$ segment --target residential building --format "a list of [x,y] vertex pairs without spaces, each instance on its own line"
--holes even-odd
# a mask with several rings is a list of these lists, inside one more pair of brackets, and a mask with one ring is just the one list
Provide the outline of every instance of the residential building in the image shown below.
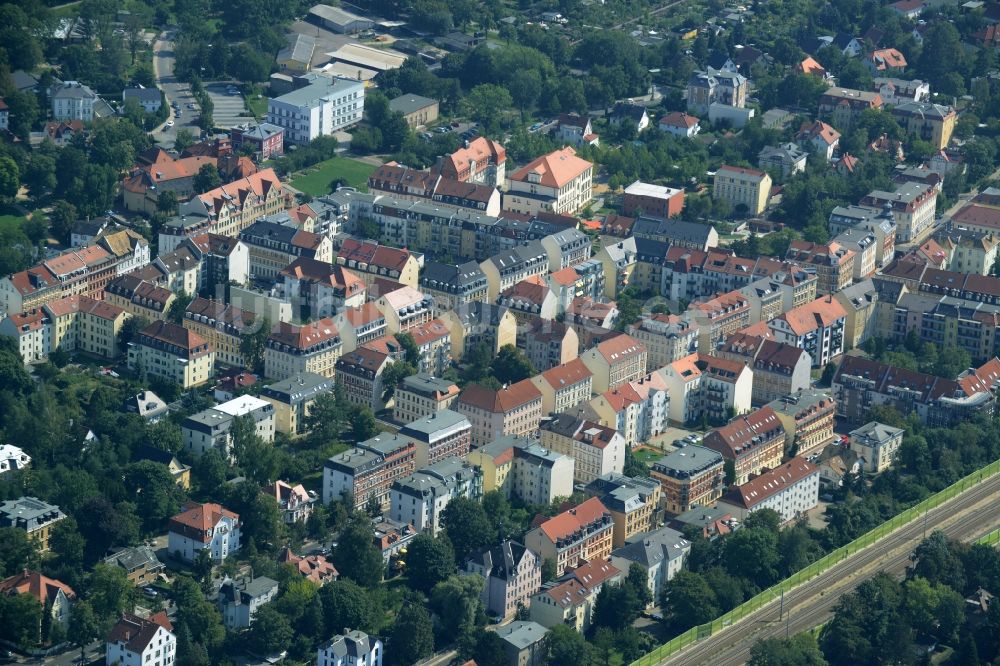
[[648,127],[650,123],[650,119],[645,106],[632,103],[622,103],[620,102],[615,104],[608,116],[609,122],[616,125],[625,124],[635,127],[637,133],[641,132]]
[[[692,222],[670,218],[662,218],[643,213],[634,221],[631,227],[631,234],[637,238],[666,243],[671,247],[688,248],[704,252],[718,246],[719,236],[717,231],[713,225],[697,222]],[[660,289],[659,283],[655,282],[651,287],[655,287],[654,292]]]
[[477,500],[482,496],[482,473],[475,467],[463,459],[452,457],[419,469],[410,476],[398,479],[391,485],[389,513],[390,519],[410,524],[419,532],[426,531],[435,536],[443,529],[442,513],[453,498],[460,497]]
[[122,568],[130,582],[137,587],[148,585],[156,581],[157,577],[166,567],[159,561],[153,548],[145,545],[118,549],[112,554],[104,558],[103,562],[109,566]]
[[516,621],[498,628],[496,633],[503,639],[505,652],[509,666],[543,666],[546,662],[546,637],[548,629],[532,621]]
[[537,375],[530,380],[542,394],[542,414],[553,414],[565,412],[591,397],[592,389],[592,373],[581,359],[577,358],[565,364],[556,366]]
[[509,175],[504,200],[505,209],[516,213],[529,214],[544,212],[573,214],[583,208],[592,198],[593,164],[576,156],[576,151],[571,147],[566,147],[535,160]]
[[522,280],[543,275],[549,272],[548,253],[539,241],[532,241],[526,245],[517,247],[493,256],[480,263],[480,267],[487,280],[487,296],[488,302],[495,302],[502,293]]
[[448,264],[428,260],[420,274],[419,289],[433,299],[435,315],[450,310],[456,310],[465,306],[474,301],[486,302],[488,294],[488,280],[478,264],[472,261],[461,264]]
[[149,446],[141,445],[133,448],[133,461],[140,461],[148,460],[165,466],[173,479],[176,485],[185,490],[190,489],[190,478],[191,466],[181,463],[172,452]]
[[335,582],[339,577],[339,573],[333,565],[325,556],[316,554],[312,555],[300,556],[293,553],[290,548],[286,547],[278,558],[279,563],[293,566],[302,577],[320,587],[329,582]]
[[423,418],[449,409],[458,397],[460,390],[454,382],[438,378],[426,373],[419,373],[402,380],[396,389],[394,397],[393,418],[397,423],[411,423]]
[[937,150],[941,150],[947,147],[955,127],[957,113],[953,108],[928,102],[908,101],[891,108],[891,114],[906,132],[916,134],[920,139],[929,143]]
[[236,418],[248,418],[253,423],[255,434],[266,442],[273,442],[275,433],[275,411],[272,403],[250,395],[244,395],[189,416],[182,424],[183,449],[200,456],[213,448],[227,458],[232,458],[232,437],[230,432]]
[[751,513],[764,509],[776,510],[783,524],[804,515],[818,505],[820,472],[817,466],[801,457],[795,457],[775,468],[765,472],[743,484],[729,487],[719,500],[719,506],[730,512],[734,519],[744,521]]
[[274,326],[266,344],[264,353],[265,375],[271,379],[281,380],[302,372],[311,372],[330,379],[334,376],[336,360],[340,358],[342,347],[342,341],[335,325],[330,318],[322,318],[308,324],[298,325],[284,322],[280,322]]
[[114,279],[106,285],[103,296],[104,300],[110,304],[122,309],[131,315],[145,318],[150,321],[165,320],[170,304],[175,300],[176,296],[169,288],[140,278],[135,275],[124,275]]
[[307,84],[278,97],[268,99],[267,123],[284,128],[287,142],[294,144],[306,144],[320,136],[328,136],[352,126],[361,120],[364,106],[365,86],[361,82],[317,75],[306,75]]
[[542,393],[527,379],[496,390],[473,383],[464,389],[456,402],[456,411],[466,416],[472,425],[472,445],[478,447],[504,435],[533,436],[537,433],[542,413]]
[[935,236],[948,254],[948,270],[960,273],[972,273],[980,275],[989,275],[1000,254],[1000,235],[992,233],[985,234],[952,228]]
[[866,279],[876,272],[879,247],[875,233],[864,229],[853,228],[844,231],[832,240],[830,244],[836,244],[845,250],[854,253],[853,272],[853,280],[858,281]]
[[213,561],[220,562],[240,548],[241,524],[239,515],[215,503],[187,504],[180,513],[170,518],[168,526],[168,552],[188,563],[194,563],[200,550],[206,550]]
[[408,438],[383,434],[356,444],[353,448],[327,460],[324,466],[323,485],[323,503],[328,504],[334,500],[345,500],[357,510],[363,510],[369,502],[377,502],[384,512],[389,508],[389,489],[397,479],[407,477],[415,471],[415,443]]
[[730,291],[690,305],[687,312],[698,326],[698,351],[704,353],[712,353],[719,343],[735,332],[749,325],[751,309],[749,300],[739,291]]
[[525,536],[525,545],[540,555],[543,560],[550,558],[556,561],[557,576],[584,562],[594,562],[608,559],[612,549],[613,518],[598,498],[590,498],[577,506],[562,512],[531,529]]
[[810,387],[812,359],[809,353],[798,347],[762,337],[742,334],[738,334],[730,337],[717,353],[720,357],[746,364],[753,370],[752,404],[761,405]]
[[668,582],[682,569],[691,551],[691,544],[680,531],[666,527],[659,527],[633,536],[611,553],[611,563],[621,571],[629,571],[632,565],[636,564],[643,568],[647,576],[647,586],[654,600],[660,598],[664,585]]
[[558,300],[554,292],[543,279],[537,276],[531,276],[502,291],[496,302],[502,306],[509,308],[517,319],[519,324],[524,325],[535,317],[543,320],[554,320],[558,314]]
[[621,474],[623,470],[626,444],[624,438],[616,429],[593,422],[572,413],[557,413],[550,418],[543,420],[540,426],[540,442],[543,447],[561,454],[572,457],[574,461],[573,471],[575,483],[585,484],[608,474]]
[[342,336],[342,352],[349,352],[374,341],[385,337],[387,333],[386,319],[374,302],[369,301],[357,308],[346,308],[333,318],[334,323]]
[[393,333],[404,332],[431,321],[432,302],[423,293],[412,287],[405,286],[384,294],[376,302],[376,306],[385,318],[388,332]]
[[333,391],[335,384],[333,380],[311,372],[301,372],[293,375],[281,381],[264,386],[260,393],[260,398],[272,405],[274,412],[274,427],[276,432],[281,432],[291,437],[306,433],[306,420],[318,398]]
[[171,623],[165,612],[161,611],[152,615],[147,619],[128,613],[124,613],[107,636],[105,650],[105,661],[123,666],[168,666],[175,663],[176,651],[176,637]]
[[256,329],[260,322],[254,313],[245,311],[220,301],[195,297],[184,311],[183,327],[205,339],[214,351],[216,364],[238,367],[248,367],[252,364],[244,356],[241,343],[244,337]]
[[890,208],[897,227],[897,240],[904,243],[921,240],[932,231],[935,218],[936,205],[938,192],[934,185],[912,182],[898,184],[894,192],[874,190],[864,197],[859,204],[880,210]]
[[787,451],[804,458],[811,457],[822,452],[823,448],[835,440],[833,429],[836,410],[834,401],[828,393],[814,389],[807,389],[797,393],[788,395],[770,402],[767,406],[774,410],[785,430],[786,438],[785,446]]
[[675,515],[683,513],[695,507],[702,507],[712,505],[721,495],[724,476],[724,461],[722,455],[711,449],[701,446],[688,446],[679,449],[661,458],[650,467],[650,477],[660,483],[662,489],[663,507],[667,513]]
[[846,311],[844,351],[860,347],[874,334],[876,309],[878,301],[878,294],[872,280],[868,278],[834,294],[834,297]]
[[[58,626],[64,631],[68,630],[71,618],[73,603],[78,599],[75,591],[68,585],[56,579],[50,578],[38,572],[25,568],[20,572],[0,581],[0,595],[8,596],[21,595],[30,595],[43,608],[43,613],[39,613],[37,637],[41,637],[43,625],[47,622]],[[43,617],[47,613],[47,618]]]
[[90,87],[75,81],[66,81],[53,87],[49,94],[52,116],[55,121],[76,120],[87,122],[95,120],[94,106],[99,99],[96,93]]
[[662,116],[659,120],[658,125],[660,130],[684,138],[691,138],[697,135],[701,129],[699,119],[684,112],[675,111]]
[[282,513],[283,522],[287,524],[305,523],[311,515],[318,498],[314,492],[308,491],[300,484],[293,486],[281,480],[278,480],[262,489],[263,494],[274,499]]
[[871,51],[864,59],[864,63],[873,76],[884,75],[888,76],[901,74],[907,68],[907,62],[905,57],[901,52],[894,48],[882,48]]
[[635,217],[645,216],[657,219],[666,219],[679,215],[683,209],[684,201],[684,191],[679,189],[645,183],[638,180],[625,188],[622,201],[624,215]]
[[783,181],[796,173],[804,173],[809,152],[799,148],[795,143],[788,143],[777,146],[766,146],[758,152],[758,165],[761,169],[770,173],[777,173]]
[[645,345],[647,352],[646,371],[650,372],[668,365],[677,360],[697,351],[698,328],[690,315],[686,312],[684,315],[644,314],[638,323],[629,325],[626,331],[628,335]]
[[31,457],[17,446],[3,443],[0,447],[0,476],[7,472],[26,469],[31,464]]
[[510,470],[506,477],[505,489],[507,495],[529,505],[550,505],[559,497],[567,497],[573,494],[574,470],[574,459],[568,455],[548,449],[529,439],[511,436],[505,436],[488,445],[493,452],[505,446],[509,446],[514,450]]
[[342,355],[335,363],[335,371],[336,383],[346,401],[351,404],[369,408],[374,413],[383,410],[386,404],[383,398],[385,388],[382,381],[382,375],[386,368],[393,363],[393,359],[386,353],[371,347],[364,346]]
[[419,265],[415,257],[407,249],[399,249],[381,245],[374,242],[345,239],[336,258],[336,264],[345,266],[359,275],[364,281],[367,288],[371,291],[373,282],[377,278],[386,278],[415,289],[418,284]]
[[123,105],[128,103],[131,98],[136,101],[145,113],[155,114],[162,106],[162,99],[160,90],[156,87],[150,88],[145,88],[141,86],[124,89],[122,95]]
[[[409,202],[433,206],[446,205],[460,209],[468,209],[487,216],[497,217],[501,210],[501,193],[495,188],[485,184],[448,178],[436,172],[417,170],[393,162],[382,165],[368,177],[368,191],[377,196],[385,196],[385,201],[373,201],[372,210],[386,217],[409,213],[418,211],[418,207],[408,206]],[[409,237],[411,229],[408,224],[404,224],[405,230],[399,225],[392,224],[386,225],[379,220],[383,237],[395,241],[401,238],[399,232],[404,230],[404,238]],[[420,240],[416,245],[422,249],[430,240],[420,231],[429,231],[416,224],[413,229]]]
[[440,157],[434,168],[443,176],[464,182],[482,183],[497,188],[503,187],[506,180],[506,151],[502,145],[485,137],[476,137],[465,146],[446,156]]
[[520,326],[518,345],[536,370],[544,372],[578,360],[579,346],[579,337],[574,327],[554,319],[545,319],[533,315]]
[[832,294],[850,285],[855,274],[856,252],[834,241],[824,244],[813,243],[808,241],[793,240],[789,246],[785,256],[786,261],[813,268],[818,277],[817,292],[821,294]]
[[279,583],[271,578],[262,576],[250,579],[233,580],[228,578],[222,582],[218,595],[218,602],[225,626],[232,630],[246,629],[253,625],[254,616],[260,607],[272,601],[278,595]]
[[244,123],[233,127],[230,131],[230,138],[234,152],[246,145],[251,147],[254,154],[261,163],[273,157],[281,157],[284,152],[284,142],[285,132],[284,128],[268,122],[262,123]]
[[849,432],[851,450],[858,454],[865,471],[876,474],[886,470],[896,461],[903,440],[904,430],[874,421]]
[[248,247],[250,275],[255,279],[272,281],[279,279],[279,274],[296,259],[305,258],[330,265],[333,257],[331,241],[329,237],[313,233],[271,221],[266,218],[252,223],[239,233],[239,240]]
[[[316,666],[382,666],[384,653],[382,641],[359,630],[352,630],[335,636],[321,645],[317,650]],[[317,5],[312,9],[321,8],[347,14],[344,10],[326,5]]]
[[51,533],[55,525],[66,517],[59,507],[42,501],[34,497],[25,496],[15,500],[9,500],[0,504],[0,527],[9,527],[23,530],[35,545],[38,551],[43,553],[49,550]]
[[772,182],[770,177],[765,172],[741,167],[721,166],[716,173],[713,186],[712,198],[728,201],[739,212],[752,216],[759,216],[766,207],[769,199]]
[[419,357],[417,369],[422,372],[440,375],[445,373],[451,365],[452,357],[452,348],[451,329],[440,319],[432,319],[425,323],[415,326],[407,331],[413,339],[418,351]]
[[846,326],[847,312],[841,304],[831,296],[826,296],[787,312],[769,323],[769,328],[777,341],[801,348],[809,353],[814,367],[821,368],[841,355],[844,350],[844,335]]
[[819,103],[818,114],[821,119],[828,120],[837,128],[842,131],[848,130],[853,123],[857,121],[863,111],[867,109],[882,109],[883,101],[878,93],[837,87],[833,87],[826,90],[820,98]]
[[828,162],[832,160],[834,153],[838,147],[841,134],[830,125],[820,120],[816,120],[811,123],[803,122],[795,138],[803,149],[820,157]]
[[[157,200],[161,192],[173,192],[181,203],[195,196],[194,181],[201,167],[205,165],[218,167],[218,158],[204,155],[176,158],[163,151],[158,151],[155,158],[147,163],[142,161],[137,162],[122,182],[123,203],[126,211],[151,213],[156,211]],[[156,88],[155,92],[158,97],[160,93]]]
[[445,459],[455,457],[462,458],[466,457],[470,449],[472,426],[465,416],[449,409],[442,409],[408,423],[399,430],[399,434],[412,440],[416,446],[415,461],[418,470]]
[[733,520],[729,512],[716,506],[717,507],[704,507],[694,508],[669,520],[667,525],[683,532],[687,527],[691,526],[699,528],[704,538],[714,540],[720,536],[731,533],[739,528],[739,523]]
[[593,257],[603,265],[605,286],[603,295],[609,298],[614,299],[629,286],[631,276],[637,263],[637,256],[636,241],[634,237],[630,237],[605,244]]
[[611,514],[614,522],[613,537],[613,548],[620,548],[637,534],[654,530],[660,519],[659,509],[661,497],[661,485],[656,479],[628,477],[619,474],[611,473],[598,477],[590,482],[585,488],[585,492],[598,498]]
[[745,106],[749,88],[749,82],[746,77],[738,73],[708,68],[707,71],[694,73],[687,84],[687,112],[699,115],[703,115],[709,112],[713,105],[735,108],[741,108]]
[[500,618],[508,618],[515,614],[520,607],[529,607],[531,597],[541,586],[541,560],[536,554],[523,545],[506,539],[500,545],[484,549],[473,554],[464,564],[464,572],[471,574],[477,574],[483,577],[485,583],[480,598],[487,613]]
[[594,392],[602,393],[632,381],[636,381],[646,374],[647,352],[644,344],[624,334],[622,334],[603,341],[580,355],[580,359],[593,375],[592,383]]
[[704,354],[698,354],[695,364],[701,376],[697,398],[698,403],[696,408],[699,414],[713,421],[726,421],[732,416],[750,412],[752,400],[753,371],[741,363],[715,356]]
[[725,426],[710,431],[704,438],[703,445],[721,454],[724,459],[733,462],[735,469],[734,484],[739,485],[746,483],[752,475],[760,475],[764,469],[773,469],[779,465],[783,456],[786,437],[785,430],[780,419],[772,408],[766,406],[751,413],[737,417]]
[[591,626],[598,596],[605,585],[620,584],[624,576],[623,572],[606,560],[583,564],[574,570],[568,571],[556,581],[547,583],[532,598],[530,613],[532,620],[545,627],[551,628],[560,625],[568,626],[581,633],[586,632]]
[[206,340],[192,331],[180,326],[162,321],[155,321],[140,332],[136,340],[128,344],[128,367],[132,370],[146,373],[179,384],[184,390],[206,383],[214,373],[215,352]]
[[464,358],[467,352],[479,345],[484,345],[494,356],[505,345],[516,345],[517,335],[517,321],[508,308],[489,303],[473,302],[468,306],[455,311],[445,312],[441,318],[451,332],[453,358],[457,360]]
[[554,132],[554,136],[558,142],[576,147],[584,145],[599,145],[599,137],[593,132],[591,120],[588,116],[580,116],[574,113],[560,114],[557,120],[557,126]]
[[439,101],[413,94],[404,94],[389,101],[389,109],[393,112],[400,112],[406,121],[408,126],[412,128],[433,123],[438,119],[439,109]]

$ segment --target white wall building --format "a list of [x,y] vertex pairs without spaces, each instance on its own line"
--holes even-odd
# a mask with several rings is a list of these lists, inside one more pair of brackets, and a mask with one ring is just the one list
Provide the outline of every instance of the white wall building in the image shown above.
[[194,562],[199,551],[207,549],[214,561],[219,562],[240,548],[241,525],[239,515],[224,508],[218,504],[208,503],[190,505],[186,510],[170,519],[168,529],[168,552],[187,562]]
[[146,619],[128,613],[124,614],[108,635],[106,642],[106,663],[124,666],[169,666],[175,662],[176,650],[176,637],[172,632],[173,626],[163,611]]
[[382,666],[383,654],[383,644],[378,638],[374,638],[361,631],[355,630],[334,637],[320,646],[317,651],[316,666]]
[[285,141],[292,144],[305,144],[320,136],[327,136],[353,125],[362,119],[365,93],[363,82],[315,75],[309,75],[311,82],[305,86],[268,101],[267,122],[285,128]]
[[718,502],[718,506],[729,510],[734,519],[744,521],[750,513],[764,509],[772,509],[780,515],[783,522],[791,521],[818,505],[820,471],[818,467],[804,459],[797,457],[739,486],[730,487]]
[[54,87],[50,94],[52,112],[54,120],[58,121],[67,120],[81,120],[87,122],[94,120],[94,105],[99,96],[87,86],[75,81],[65,81],[59,86]]

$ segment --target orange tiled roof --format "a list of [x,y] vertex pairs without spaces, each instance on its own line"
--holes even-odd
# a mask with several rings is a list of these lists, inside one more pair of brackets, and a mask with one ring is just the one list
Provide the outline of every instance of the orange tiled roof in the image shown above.
[[504,413],[509,412],[533,401],[541,401],[541,393],[529,379],[525,379],[510,386],[495,390],[476,384],[472,384],[466,387],[458,399],[459,403],[469,405],[492,413]]
[[577,157],[575,149],[571,147],[567,147],[540,157],[510,175],[509,179],[513,181],[528,182],[528,175],[535,172],[540,178],[539,183],[545,187],[559,188],[563,187],[582,174],[593,167],[592,163]]
[[575,507],[561,513],[541,523],[539,527],[550,541],[554,542],[569,536],[606,515],[611,515],[598,498],[592,497]]

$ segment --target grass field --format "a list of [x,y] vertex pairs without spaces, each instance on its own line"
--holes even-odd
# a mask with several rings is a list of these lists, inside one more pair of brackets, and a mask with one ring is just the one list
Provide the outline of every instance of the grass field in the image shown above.
[[297,175],[291,180],[290,185],[299,190],[313,196],[321,196],[329,193],[329,183],[335,179],[340,178],[345,179],[349,185],[361,191],[367,191],[367,180],[370,174],[375,170],[376,166],[348,158],[335,157],[309,168]]
[[649,465],[663,457],[663,452],[647,447],[642,447],[633,450],[633,454],[637,460]]

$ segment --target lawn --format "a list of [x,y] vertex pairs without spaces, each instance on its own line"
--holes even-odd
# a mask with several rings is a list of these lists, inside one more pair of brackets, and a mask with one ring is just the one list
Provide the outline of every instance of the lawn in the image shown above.
[[376,166],[348,158],[340,157],[334,157],[307,169],[294,177],[290,183],[292,187],[313,196],[321,196],[330,193],[329,183],[338,178],[342,178],[351,186],[361,191],[367,191],[367,180],[370,174],[375,170]]
[[663,452],[647,447],[642,447],[633,450],[633,454],[637,460],[649,465],[663,457]]

